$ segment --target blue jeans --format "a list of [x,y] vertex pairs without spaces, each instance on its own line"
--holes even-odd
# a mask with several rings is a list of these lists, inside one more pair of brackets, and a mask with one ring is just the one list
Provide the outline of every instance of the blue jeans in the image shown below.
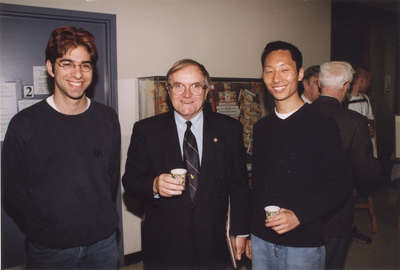
[[298,270],[302,269],[307,270],[323,270],[325,263],[325,246],[317,247],[290,247],[278,245],[265,241],[251,234],[252,258],[252,270],[264,270],[268,269],[275,270]]
[[117,269],[118,261],[118,251],[115,231],[112,235],[91,245],[71,248],[60,249],[43,247],[34,243],[28,242],[27,253],[27,269]]

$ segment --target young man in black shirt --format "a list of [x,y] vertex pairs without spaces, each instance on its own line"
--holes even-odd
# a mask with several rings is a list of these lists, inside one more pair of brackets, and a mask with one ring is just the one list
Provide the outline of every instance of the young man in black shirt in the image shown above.
[[52,82],[53,94],[46,99],[20,112],[11,120],[4,141],[2,155],[2,178],[5,183],[5,193],[4,204],[6,212],[10,215],[27,237],[27,268],[49,268],[54,269],[69,268],[80,269],[99,268],[116,269],[118,253],[116,240],[117,216],[115,201],[120,172],[120,129],[117,115],[112,109],[89,99],[84,93],[92,82],[94,68],[98,57],[94,37],[84,29],[72,27],[59,27],[52,32],[46,48],[46,66]]
[[[297,86],[303,77],[302,56],[299,50],[292,44],[280,41],[268,43],[262,55],[263,78],[268,90],[274,99],[275,109],[272,114],[260,120],[254,128],[253,177],[251,230],[252,264],[253,270],[264,269],[324,269],[325,251],[322,234],[322,218],[343,201],[345,194],[351,191],[347,183],[347,173],[337,127],[332,120],[326,119],[311,111],[309,105],[305,105],[298,93]],[[267,219],[263,208],[269,205],[278,205],[281,211],[275,216]]]

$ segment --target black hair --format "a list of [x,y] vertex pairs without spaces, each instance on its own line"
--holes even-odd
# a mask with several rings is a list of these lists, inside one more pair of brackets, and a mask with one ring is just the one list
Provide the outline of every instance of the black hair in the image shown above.
[[292,44],[284,41],[274,41],[269,43],[268,43],[264,49],[264,50],[261,57],[262,68],[264,69],[265,60],[268,55],[273,51],[280,50],[288,50],[291,54],[292,59],[295,61],[297,70],[298,72],[302,66],[302,54],[298,48]]
[[318,65],[314,65],[309,67],[304,71],[304,75],[303,80],[305,80],[309,81],[309,79],[315,75],[319,75],[320,70],[320,66]]

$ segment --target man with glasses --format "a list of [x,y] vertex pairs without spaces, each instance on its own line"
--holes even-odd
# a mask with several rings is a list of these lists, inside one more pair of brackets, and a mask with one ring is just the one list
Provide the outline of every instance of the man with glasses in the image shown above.
[[117,114],[110,108],[89,99],[85,94],[92,81],[94,68],[98,57],[94,37],[84,29],[72,27],[59,27],[52,32],[46,48],[46,66],[51,82],[52,94],[46,99],[18,113],[11,121],[4,140],[2,156],[2,178],[5,182],[4,201],[5,209],[25,234],[27,239],[27,269],[47,269],[117,269],[118,254],[116,236],[118,222],[115,199],[120,175],[120,129]]
[[[230,200],[231,232],[235,235],[247,235],[248,189],[245,162],[245,153],[242,136],[242,128],[240,122],[229,117],[203,109],[210,83],[209,75],[204,66],[192,59],[184,59],[175,63],[169,70],[167,74],[168,92],[173,108],[170,112],[145,119],[135,123],[127,159],[125,173],[122,180],[126,191],[141,199],[145,205],[145,217],[143,231],[144,264],[146,269],[224,269],[228,258],[225,233],[228,205]],[[185,183],[182,184],[170,174],[171,169],[182,168],[187,170]],[[237,246],[236,257],[240,258],[245,246],[246,237],[236,237],[233,244]]]

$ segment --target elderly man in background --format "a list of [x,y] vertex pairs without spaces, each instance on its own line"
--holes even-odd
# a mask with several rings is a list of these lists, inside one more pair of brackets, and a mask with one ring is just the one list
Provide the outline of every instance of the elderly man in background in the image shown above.
[[[353,77],[353,70],[350,64],[346,62],[328,62],[320,65],[319,81],[321,89],[321,95],[311,106],[315,111],[335,120],[340,132],[343,149],[346,155],[346,161],[352,173],[352,185],[358,192],[365,193],[374,190],[381,181],[381,169],[377,160],[373,157],[371,143],[369,135],[367,118],[358,113],[346,108],[342,103],[351,84]],[[353,213],[354,205],[352,196],[349,193],[346,202],[335,210],[327,217],[324,228],[324,232],[326,251],[326,269],[343,269],[348,249],[352,236]]]

